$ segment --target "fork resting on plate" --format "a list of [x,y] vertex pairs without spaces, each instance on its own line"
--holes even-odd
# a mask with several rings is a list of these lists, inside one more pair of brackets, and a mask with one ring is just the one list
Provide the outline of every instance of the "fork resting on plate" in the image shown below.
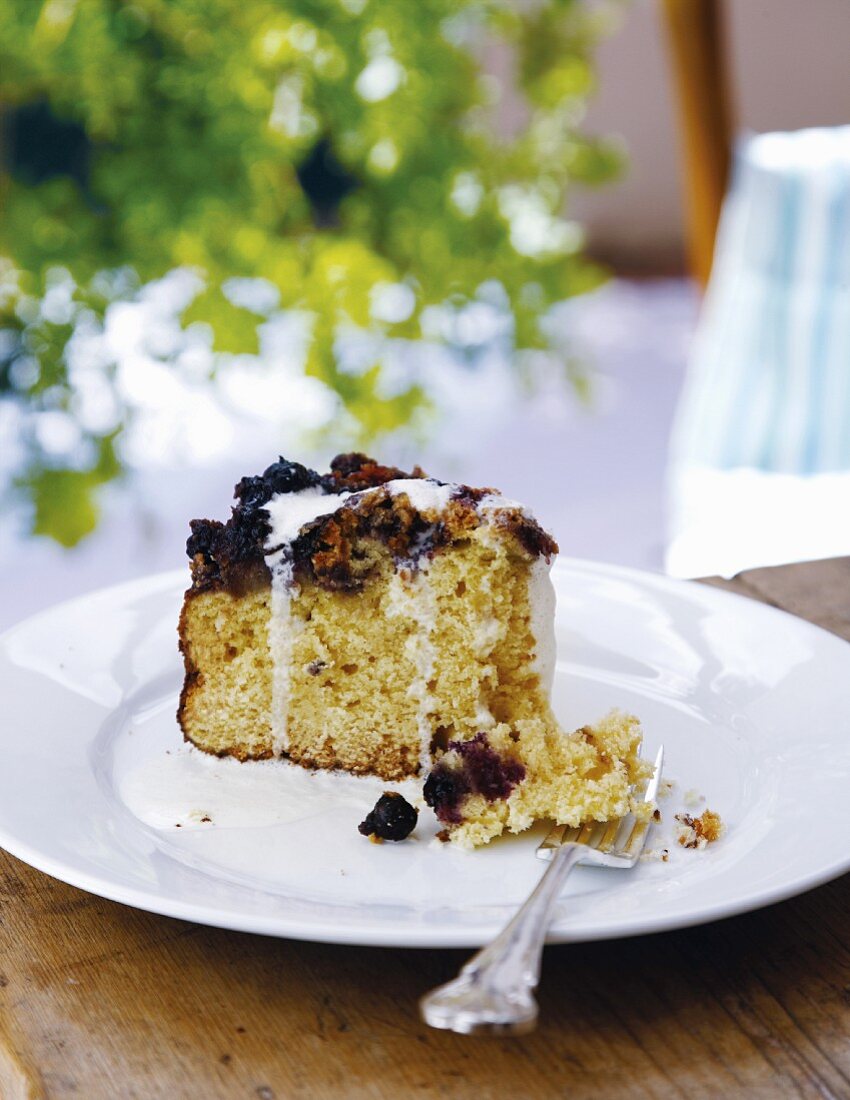
[[[645,845],[650,820],[629,815],[606,823],[592,822],[579,827],[555,826],[537,850],[537,856],[550,864],[527,900],[499,935],[465,965],[456,979],[431,991],[419,1001],[422,1017],[430,1026],[466,1034],[522,1034],[535,1028],[539,1009],[533,993],[539,981],[542,951],[554,904],[573,865],[584,864],[625,869],[634,867]],[[645,788],[642,801],[651,804],[656,798],[663,765],[663,745],[656,756],[654,771]]]

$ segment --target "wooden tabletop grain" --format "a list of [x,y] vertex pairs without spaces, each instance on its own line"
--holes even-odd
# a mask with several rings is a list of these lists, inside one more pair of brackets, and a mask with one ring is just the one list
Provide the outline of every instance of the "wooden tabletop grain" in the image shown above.
[[[532,1097],[850,1097],[850,875],[786,903],[704,927],[629,940],[546,948],[540,1026],[535,1034],[517,1039],[466,1038],[430,1030],[417,1021],[417,996],[455,973],[468,952],[349,948],[286,941],[212,929],[134,910],[67,887],[0,852],[0,1099],[29,1098],[281,1098]],[[850,564],[850,558],[746,572],[731,581],[706,581],[787,609],[850,640]]]

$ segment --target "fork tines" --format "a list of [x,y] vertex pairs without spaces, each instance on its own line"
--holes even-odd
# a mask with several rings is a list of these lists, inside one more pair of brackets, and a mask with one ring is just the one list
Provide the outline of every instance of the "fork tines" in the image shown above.
[[631,854],[640,847],[643,837],[648,828],[649,821],[636,818],[634,814],[629,814],[621,818],[617,818],[607,822],[588,822],[576,827],[561,825],[554,826],[541,845],[541,848],[557,848],[566,843],[577,843],[586,845],[604,853],[615,851]]
[[[607,822],[592,821],[573,827],[562,825],[555,825],[538,848],[538,856],[545,859],[551,858],[552,851],[570,843],[581,844],[603,856],[610,855],[622,861],[635,862],[643,848],[652,819],[650,813],[640,814],[630,813]],[[647,782],[641,797],[641,804],[645,806],[655,802],[660,782],[663,762],[663,745],[657,754],[652,775]]]

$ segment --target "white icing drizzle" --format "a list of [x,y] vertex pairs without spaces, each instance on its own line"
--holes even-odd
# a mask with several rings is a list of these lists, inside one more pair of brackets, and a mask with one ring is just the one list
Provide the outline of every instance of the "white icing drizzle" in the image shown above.
[[497,492],[491,492],[481,498],[477,506],[477,510],[482,516],[505,510],[517,511],[527,518],[534,519],[533,515],[524,505],[519,502],[503,496]]
[[266,542],[266,561],[271,573],[271,611],[268,630],[269,645],[272,658],[272,686],[271,719],[272,751],[276,757],[286,753],[289,744],[287,732],[290,689],[290,669],[294,642],[304,626],[292,613],[292,602],[298,591],[294,581],[291,544],[305,525],[336,510],[342,502],[355,494],[328,495],[317,488],[308,488],[296,493],[276,494],[265,507],[272,528]]
[[398,479],[387,482],[384,487],[394,496],[402,494],[407,495],[412,506],[418,511],[424,513],[443,513],[454,493],[458,490],[459,486],[451,483],[443,484],[428,478],[421,479]]
[[[556,655],[554,627],[554,616],[556,597],[550,574],[554,558],[547,561],[542,555],[532,562],[529,579],[530,629],[535,645],[533,667],[539,676],[542,689],[547,697],[551,695],[554,678]],[[495,493],[484,496],[478,505],[479,514],[492,515],[506,509],[517,510],[528,519],[534,520],[533,513],[520,503]]]
[[[265,506],[271,529],[266,541],[266,560],[271,572],[271,611],[268,636],[272,662],[272,746],[275,757],[285,754],[289,744],[287,731],[290,689],[290,669],[294,644],[304,625],[292,612],[292,604],[298,593],[293,574],[292,544],[306,524],[335,512],[345,501],[351,502],[383,490],[394,496],[405,494],[415,509],[436,521],[460,486],[423,479],[395,479],[386,484],[357,493],[326,494],[318,487],[273,496]],[[428,560],[423,560],[416,571],[404,577],[397,572],[391,584],[389,615],[404,615],[418,625],[406,641],[405,648],[418,674],[409,691],[417,703],[422,767],[430,766],[431,722],[434,699],[427,685],[434,673],[435,650],[433,637],[437,616],[436,598],[428,577]],[[530,577],[531,630],[535,640],[534,662],[545,692],[550,692],[554,673],[554,592],[549,575],[550,564],[541,558],[532,563]],[[516,509],[531,517],[521,505],[498,494],[488,494],[476,505],[479,514],[491,521],[496,512]],[[483,616],[476,633],[476,648],[484,657],[498,641],[499,622]],[[476,719],[483,729],[493,725],[493,717],[482,698]],[[482,530],[483,541],[493,536]]]
[[269,647],[272,658],[272,685],[271,718],[272,750],[275,756],[281,756],[289,747],[287,731],[290,689],[290,672],[292,655],[295,639],[300,631],[292,612],[292,602],[298,591],[293,579],[293,567],[288,545],[267,558],[271,574],[271,604],[268,631]]
[[264,507],[269,519],[271,532],[266,542],[266,549],[272,549],[291,543],[298,535],[302,528],[320,517],[331,514],[337,510],[343,502],[358,494],[344,492],[336,495],[324,493],[319,487],[311,487],[294,493],[282,493],[274,495]]
[[[478,660],[483,660],[490,657],[495,647],[502,637],[505,629],[504,624],[490,614],[479,612],[473,639],[473,651]],[[485,682],[482,675],[482,686],[476,708],[476,725],[479,730],[486,730],[492,728],[496,722],[485,697],[483,686]],[[476,532],[476,536],[483,545],[495,545],[495,539],[490,527],[482,527]],[[481,579],[480,585],[481,595],[490,598],[492,590],[491,576],[486,572]]]
[[405,652],[415,668],[417,675],[407,691],[417,704],[417,718],[420,741],[420,768],[423,775],[429,769],[432,732],[430,717],[436,701],[428,686],[434,674],[436,652],[433,636],[437,620],[437,601],[428,573],[427,563],[423,563],[417,572],[410,574],[395,573],[391,581],[387,613],[389,617],[403,616],[414,621],[419,628],[410,633],[405,641]]
[[531,565],[529,581],[530,629],[535,642],[534,667],[539,676],[543,692],[548,698],[551,694],[554,679],[556,656],[556,649],[554,619],[556,597],[550,574],[552,563],[539,556]]

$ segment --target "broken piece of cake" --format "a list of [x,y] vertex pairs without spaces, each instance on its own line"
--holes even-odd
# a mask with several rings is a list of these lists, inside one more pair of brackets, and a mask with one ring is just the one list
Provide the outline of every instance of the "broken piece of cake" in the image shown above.
[[186,594],[178,630],[186,673],[177,716],[186,739],[204,751],[243,760],[282,757],[308,768],[336,769],[394,780],[421,776],[425,795],[450,839],[465,846],[481,845],[504,831],[520,832],[539,818],[571,824],[623,815],[631,806],[631,789],[652,770],[638,756],[642,733],[636,718],[614,712],[599,724],[566,734],[553,715],[549,699],[554,669],[554,593],[549,574],[558,546],[522,506],[491,489],[475,489],[380,465],[360,453],[335,457],[326,475],[281,458],[260,476],[243,478],[235,488],[236,504],[228,521],[193,520],[187,545],[193,582]]

